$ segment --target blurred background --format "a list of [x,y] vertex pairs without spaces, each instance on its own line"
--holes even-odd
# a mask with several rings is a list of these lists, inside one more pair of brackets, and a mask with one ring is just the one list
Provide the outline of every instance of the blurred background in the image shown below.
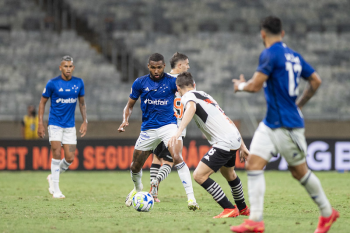
[[[251,138],[259,121],[264,117],[266,106],[263,91],[256,94],[240,93],[234,95],[231,80],[243,73],[247,79],[251,78],[258,64],[259,55],[264,48],[259,33],[259,21],[269,15],[275,15],[281,18],[286,35],[284,41],[288,46],[297,51],[317,70],[323,81],[319,90],[303,110],[306,121],[306,137],[311,138],[334,138],[349,139],[350,132],[350,0],[250,0],[242,1],[220,0],[26,0],[0,0],[0,139],[23,139],[22,128],[23,116],[27,114],[29,104],[37,109],[42,91],[48,80],[60,74],[58,67],[62,56],[70,55],[74,58],[75,70],[74,75],[84,79],[89,127],[86,138],[125,138],[136,139],[139,134],[141,122],[141,113],[138,102],[131,117],[131,125],[125,134],[118,134],[117,129],[122,120],[122,112],[127,101],[132,83],[137,77],[148,73],[147,65],[148,55],[157,52],[163,54],[167,63],[166,72],[170,71],[169,59],[176,51],[186,54],[190,61],[190,72],[194,75],[198,90],[204,90],[216,99],[229,117],[236,122],[244,137]],[[187,132],[189,137],[196,138],[202,135],[192,122]],[[79,128],[81,117],[78,108],[75,115]],[[45,120],[47,120],[50,104],[46,104]],[[301,82],[301,92],[306,82]]]

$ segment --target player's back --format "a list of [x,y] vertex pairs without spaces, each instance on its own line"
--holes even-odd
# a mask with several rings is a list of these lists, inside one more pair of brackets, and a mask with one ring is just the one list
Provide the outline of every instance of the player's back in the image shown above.
[[267,102],[267,113],[263,122],[271,128],[285,127],[288,128],[300,128],[304,127],[304,123],[302,115],[296,104],[296,100],[299,93],[299,87],[300,77],[307,79],[315,71],[302,57],[301,55],[289,48],[282,42],[277,42],[262,52],[260,56],[258,71],[263,73],[269,76],[264,86],[265,97]]
[[196,102],[196,111],[194,117],[195,122],[211,144],[216,147],[226,150],[235,150],[239,148],[241,144],[241,139],[238,130],[232,121],[225,115],[223,110],[219,106],[215,100],[208,94],[202,91],[188,91],[182,98],[182,102],[184,106],[190,101]]

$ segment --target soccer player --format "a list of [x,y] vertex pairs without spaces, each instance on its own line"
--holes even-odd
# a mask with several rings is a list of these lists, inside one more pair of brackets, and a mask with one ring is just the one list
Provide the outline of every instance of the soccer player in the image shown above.
[[[137,192],[141,191],[143,187],[141,179],[142,175],[142,167],[150,154],[158,145],[162,141],[167,145],[170,138],[177,129],[177,121],[174,115],[173,104],[175,96],[176,90],[175,78],[165,73],[164,72],[165,65],[164,58],[161,54],[155,53],[149,57],[148,66],[150,73],[135,80],[132,86],[128,102],[123,113],[123,121],[118,130],[120,132],[125,132],[125,127],[129,125],[128,121],[134,106],[138,98],[141,97],[142,122],[140,135],[136,143],[131,166],[131,176],[134,183],[134,189],[128,195],[125,202],[126,206],[131,206],[133,197]],[[190,171],[183,160],[180,152],[182,143],[176,145],[168,148],[170,152],[182,183],[185,189],[188,199],[188,208],[192,210],[200,209],[194,196]],[[183,140],[180,136],[177,140]]]
[[[286,159],[293,177],[298,180],[318,206],[321,214],[315,233],[322,233],[327,232],[334,221],[339,217],[339,213],[332,208],[322,188],[320,181],[308,168],[305,157],[307,152],[307,146],[304,134],[304,122],[301,110],[304,105],[315,93],[321,83],[320,77],[310,65],[305,61],[301,55],[286,46],[282,41],[284,34],[281,21],[278,17],[269,16],[261,22],[261,36],[266,49],[261,53],[257,70],[251,79],[247,83],[242,74],[239,80],[234,80],[234,91],[258,92],[263,86],[267,103],[267,112],[266,116],[257,129],[251,143],[250,153],[246,165],[248,180],[248,191],[251,208],[251,215],[242,225],[230,227],[233,232],[264,232],[263,207],[265,189],[264,168],[272,157],[278,153]],[[301,77],[307,81],[307,86],[301,97],[297,100],[299,92],[298,85]]]
[[[59,67],[62,74],[50,80],[49,80],[44,89],[39,106],[39,117],[38,136],[42,139],[45,135],[45,130],[43,122],[43,117],[46,103],[50,97],[51,102],[48,125],[48,129],[49,139],[53,156],[51,164],[51,173],[47,178],[49,185],[49,193],[53,195],[54,198],[65,198],[59,187],[59,174],[65,172],[74,160],[77,141],[75,125],[75,111],[77,100],[79,100],[79,106],[83,121],[79,131],[83,138],[87,131],[87,120],[86,107],[84,97],[85,93],[83,80],[77,77],[72,76],[73,71],[74,71],[73,58],[69,56],[64,56]],[[64,152],[64,157],[61,161],[61,146],[63,146]]]
[[[236,217],[241,214],[249,216],[249,209],[245,202],[241,181],[234,170],[237,149],[240,150],[240,157],[242,162],[249,153],[238,130],[232,121],[227,117],[214,99],[209,95],[202,91],[196,91],[194,88],[194,81],[190,72],[183,72],[177,78],[176,83],[179,94],[182,96],[181,101],[185,110],[182,121],[176,133],[170,140],[169,147],[176,145],[178,143],[177,139],[192,119],[193,118],[204,135],[205,135],[212,147],[203,157],[199,163],[193,174],[195,181],[203,187],[208,193],[212,195],[214,200],[224,209],[222,213],[213,218],[219,218]],[[226,179],[231,189],[236,205],[233,205],[228,199],[218,183],[208,177],[219,170]]]
[[[162,141],[156,148],[153,152],[153,159],[152,164],[150,170],[150,174],[151,188],[150,192],[154,198],[155,202],[160,202],[158,195],[159,183],[165,179],[169,174],[173,165],[173,160],[170,153],[167,148]],[[189,64],[189,60],[187,56],[183,54],[176,52],[170,59],[171,70],[168,74],[176,78],[181,72],[185,72],[190,68]],[[174,109],[175,115],[177,119],[177,125],[179,125],[181,121],[183,114],[183,106],[181,103],[181,96],[176,92],[176,97],[174,101]],[[182,138],[184,138],[186,134],[186,130],[185,128],[181,135]],[[183,145],[182,146],[183,141],[179,141],[181,142],[180,148],[181,146],[180,152],[181,154]]]

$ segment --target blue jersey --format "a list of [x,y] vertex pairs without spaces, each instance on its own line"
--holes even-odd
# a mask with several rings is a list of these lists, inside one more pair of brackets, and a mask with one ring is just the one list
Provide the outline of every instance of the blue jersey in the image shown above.
[[141,128],[141,132],[149,129],[156,129],[169,124],[177,124],[177,119],[174,114],[174,108],[173,110],[175,94],[177,90],[176,83],[176,78],[164,73],[164,77],[162,79],[158,80],[151,79],[149,74],[138,78],[134,82],[131,89],[130,98],[136,100],[141,96],[142,123]]
[[306,79],[310,77],[314,70],[303,58],[302,56],[286,46],[283,42],[277,42],[262,52],[259,59],[259,64],[257,71],[268,75],[268,78],[264,86],[265,97],[267,102],[267,114],[263,121],[268,127],[273,128],[285,127],[286,128],[304,128],[304,122],[302,114],[296,104],[296,100],[299,93],[299,87],[300,77]]
[[48,125],[52,125],[59,126],[63,128],[75,127],[75,110],[78,97],[84,96],[85,93],[84,88],[84,83],[82,79],[76,77],[72,77],[69,81],[63,80],[61,75],[57,77],[49,80],[43,92],[42,96],[46,98],[51,98],[51,102]]

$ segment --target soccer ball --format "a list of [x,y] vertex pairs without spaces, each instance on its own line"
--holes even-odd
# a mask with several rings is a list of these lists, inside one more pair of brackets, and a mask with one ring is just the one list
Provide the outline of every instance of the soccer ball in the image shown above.
[[153,207],[154,203],[154,200],[151,194],[147,192],[139,192],[135,194],[132,200],[132,204],[135,210],[142,212],[146,212],[150,211]]

